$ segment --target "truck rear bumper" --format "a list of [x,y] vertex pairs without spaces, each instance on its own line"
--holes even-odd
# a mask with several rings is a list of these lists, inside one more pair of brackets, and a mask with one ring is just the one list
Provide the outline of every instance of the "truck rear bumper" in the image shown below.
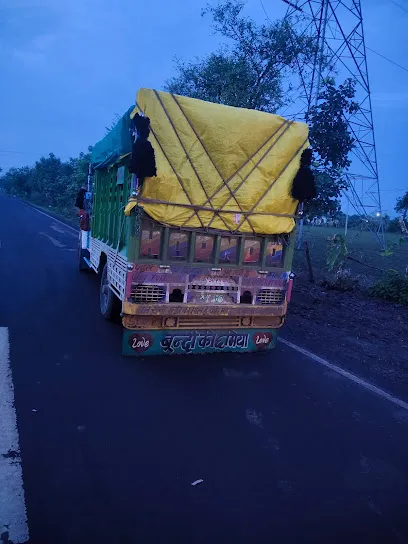
[[126,301],[123,304],[123,313],[128,315],[147,316],[197,316],[206,317],[229,316],[237,316],[241,317],[246,316],[263,316],[267,317],[276,316],[285,316],[287,309],[287,302],[279,305],[258,305],[236,304],[212,305],[208,304],[170,303],[138,304]]

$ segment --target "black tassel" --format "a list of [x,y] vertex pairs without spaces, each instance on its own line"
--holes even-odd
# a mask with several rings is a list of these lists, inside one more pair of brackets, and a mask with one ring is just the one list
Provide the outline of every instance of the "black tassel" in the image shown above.
[[79,208],[81,210],[85,209],[84,208],[84,203],[86,190],[83,188],[82,188],[78,191],[75,203],[75,207]]
[[291,192],[293,198],[301,202],[311,200],[317,196],[316,184],[314,175],[311,169],[312,157],[312,152],[310,148],[303,151],[300,160],[300,167],[293,181]]
[[137,133],[137,137],[132,146],[132,153],[129,171],[135,174],[141,184],[146,177],[152,177],[157,175],[157,174],[154,150],[148,139],[150,131],[150,118],[141,116],[137,113],[133,119],[133,128]]

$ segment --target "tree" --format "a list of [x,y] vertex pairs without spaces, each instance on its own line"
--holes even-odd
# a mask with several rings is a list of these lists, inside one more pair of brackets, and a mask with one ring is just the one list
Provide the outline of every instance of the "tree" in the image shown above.
[[393,218],[395,219],[390,220],[387,227],[387,232],[394,233],[400,233],[401,231],[401,226],[398,218]]
[[242,14],[244,2],[237,0],[221,0],[216,7],[208,6],[202,11],[203,16],[209,15],[212,19],[212,27],[217,35],[228,40],[228,44],[221,47],[218,51],[203,58],[185,62],[180,60],[176,62],[177,75],[166,82],[165,88],[170,92],[223,104],[260,110],[275,113],[284,105],[290,102],[290,93],[291,85],[285,80],[285,76],[296,68],[296,62],[310,62],[316,53],[316,40],[297,33],[290,25],[287,19],[260,25]]
[[408,190],[403,196],[397,199],[397,202],[395,207],[395,211],[398,213],[402,214],[404,220],[406,219],[408,212]]
[[337,221],[339,226],[341,227],[345,226],[346,220],[346,214],[340,210],[336,213],[334,214],[333,219]]
[[348,219],[348,228],[351,229],[361,228],[363,223],[363,219],[359,215],[355,214],[354,215],[350,215]]
[[[203,11],[203,15],[210,15],[215,33],[228,40],[228,45],[203,58],[192,61],[176,61],[177,75],[166,83],[166,91],[218,103],[276,113],[281,107],[291,101],[290,73],[304,63],[311,62],[316,55],[316,44],[314,39],[298,34],[287,19],[260,25],[241,14],[245,3],[238,0],[221,0],[216,7],[208,6]],[[340,210],[339,196],[348,183],[346,174],[350,165],[349,154],[355,144],[348,129],[346,117],[356,112],[359,106],[354,100],[355,84],[350,78],[336,88],[334,79],[328,78],[321,89],[318,104],[310,109],[307,118],[310,128],[310,141],[315,153],[318,197],[308,204],[305,212],[310,216],[333,215]]]
[[0,178],[0,182],[6,193],[29,199],[36,203],[69,211],[73,208],[76,193],[80,187],[87,179],[91,147],[87,153],[81,153],[78,157],[63,161],[52,153],[47,157],[41,157],[33,167],[12,168]]
[[2,176],[1,181],[2,186],[5,192],[9,194],[17,196],[30,197],[31,195],[31,186],[30,182],[31,170],[29,167],[23,167],[21,168],[10,168],[6,174]]
[[355,82],[348,78],[344,83],[336,87],[334,79],[330,78],[326,80],[318,98],[319,102],[308,111],[308,120],[310,127],[309,140],[316,157],[316,180],[318,192],[318,197],[308,204],[306,209],[308,213],[316,215],[326,214],[333,215],[340,209],[339,198],[342,190],[348,188],[347,171],[351,163],[349,155],[354,146],[354,141],[349,130],[346,117],[356,112],[359,108],[358,103],[354,101],[355,91]]
[[306,214],[311,217],[318,216],[318,217],[326,215],[327,216],[334,217],[340,210],[340,203],[338,199],[341,189],[336,182],[327,172],[321,171],[316,171],[315,176],[317,192],[317,197],[306,204],[305,209]]
[[61,194],[64,192],[64,185],[70,173],[70,169],[68,165],[62,162],[60,158],[57,157],[51,152],[48,157],[41,157],[35,164],[31,171],[30,180],[30,184],[34,200],[45,203],[51,206],[58,206]]

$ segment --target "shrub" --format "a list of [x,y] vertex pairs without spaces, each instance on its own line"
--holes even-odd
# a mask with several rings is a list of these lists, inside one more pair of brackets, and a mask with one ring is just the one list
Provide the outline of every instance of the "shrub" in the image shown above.
[[408,278],[404,276],[395,270],[390,270],[369,289],[369,294],[374,297],[382,298],[382,299],[406,305],[408,305]]
[[386,231],[392,233],[400,233],[401,231],[401,227],[398,218],[395,218],[389,221]]
[[329,238],[328,237],[327,260],[326,262],[329,272],[333,272],[335,270],[339,271],[343,268],[344,264],[347,259],[348,255],[348,251],[345,240],[343,236],[339,234],[336,234]]
[[350,269],[339,269],[333,276],[324,280],[323,285],[330,290],[334,290],[342,292],[353,291],[359,287],[359,283],[358,279],[354,278],[351,273]]

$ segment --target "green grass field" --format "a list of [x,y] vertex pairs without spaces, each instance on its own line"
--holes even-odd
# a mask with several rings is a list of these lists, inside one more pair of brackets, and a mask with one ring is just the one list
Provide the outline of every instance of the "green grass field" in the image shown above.
[[[346,240],[346,244],[350,255],[365,264],[361,265],[348,259],[345,267],[350,269],[352,273],[361,276],[362,283],[373,284],[381,275],[383,270],[395,269],[401,273],[405,273],[408,263],[408,242],[393,250],[393,254],[389,256],[381,256],[381,249],[378,240],[373,233],[367,231],[349,230]],[[313,269],[317,280],[327,271],[326,265],[328,238],[336,234],[344,235],[344,229],[328,227],[308,226],[304,228],[304,239],[309,245]],[[295,251],[293,268],[295,272],[307,272],[304,249]],[[398,243],[402,235],[387,233],[386,238],[387,243]]]

